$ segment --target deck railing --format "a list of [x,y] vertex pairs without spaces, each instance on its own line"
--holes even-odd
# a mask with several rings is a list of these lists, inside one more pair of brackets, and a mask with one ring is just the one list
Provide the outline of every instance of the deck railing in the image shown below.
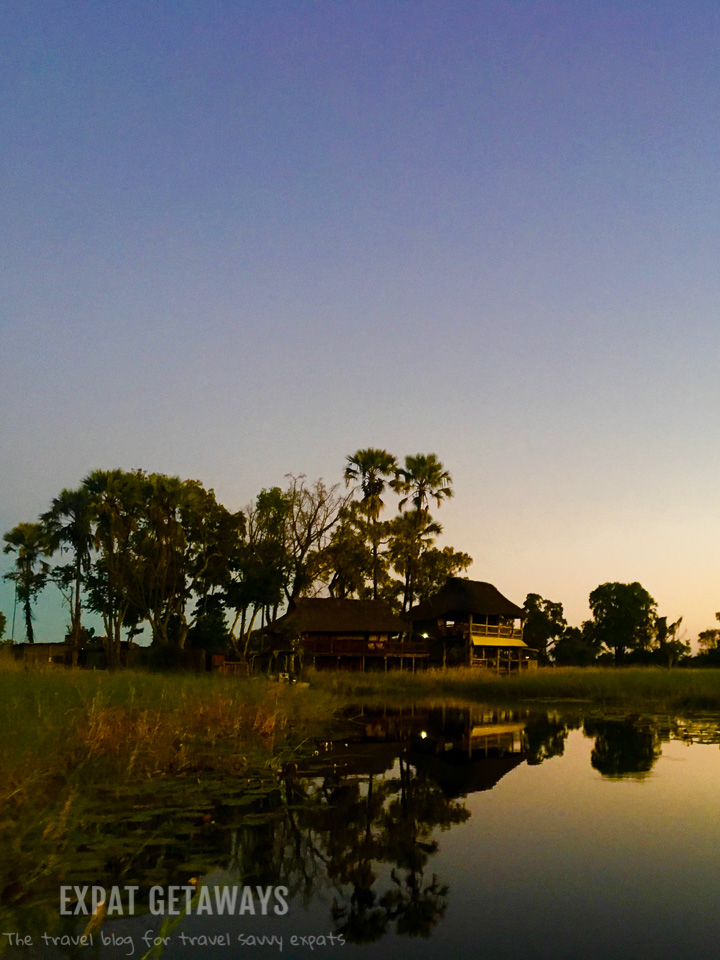
[[306,655],[317,656],[345,656],[368,657],[427,657],[429,653],[428,645],[424,642],[416,641],[403,642],[399,641],[368,641],[361,639],[323,638],[307,638],[301,644]]
[[501,625],[479,624],[472,623],[471,634],[472,638],[479,637],[498,637],[523,640],[523,628],[512,625]]

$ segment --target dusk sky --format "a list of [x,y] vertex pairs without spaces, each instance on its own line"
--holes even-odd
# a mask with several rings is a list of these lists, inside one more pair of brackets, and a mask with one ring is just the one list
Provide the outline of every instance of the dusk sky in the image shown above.
[[[435,452],[454,478],[455,498],[437,511],[446,543],[475,557],[468,576],[492,582],[518,605],[529,591],[560,602],[574,625],[588,617],[588,593],[603,581],[640,581],[671,620],[683,614],[689,640],[713,623],[720,601],[720,11],[717,0],[358,1],[350,0],[185,0],[138,2],[5,0],[0,18],[0,533],[47,510],[51,498],[95,468],[141,468],[200,480],[235,510],[292,472],[338,482],[347,456],[363,446],[383,447],[398,455]],[[64,614],[50,588],[38,611],[37,640],[60,639]],[[12,588],[1,584],[0,609],[12,617]]]

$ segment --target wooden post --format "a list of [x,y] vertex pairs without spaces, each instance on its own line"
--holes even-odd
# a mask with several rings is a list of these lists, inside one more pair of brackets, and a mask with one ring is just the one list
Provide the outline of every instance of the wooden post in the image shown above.
[[468,667],[472,666],[472,652],[473,648],[472,635],[473,619],[472,614],[469,615],[468,636]]

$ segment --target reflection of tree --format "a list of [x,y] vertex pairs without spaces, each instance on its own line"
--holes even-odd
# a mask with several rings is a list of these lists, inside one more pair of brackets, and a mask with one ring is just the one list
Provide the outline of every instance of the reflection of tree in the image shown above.
[[528,718],[524,733],[524,741],[528,764],[533,765],[539,764],[550,758],[563,755],[565,743],[570,730],[579,726],[579,721],[566,718],[561,719],[556,715],[535,713]]
[[596,737],[591,756],[591,765],[604,776],[615,777],[646,772],[650,771],[661,752],[660,739],[657,729],[651,721],[631,717],[619,719],[587,719],[583,725],[586,736]]
[[[288,774],[282,782],[283,800],[270,822],[236,832],[234,872],[246,882],[283,883],[306,899],[325,890],[333,894],[332,915],[338,930],[351,942],[372,942],[393,928],[398,934],[427,936],[445,912],[447,889],[435,876],[424,877],[428,861],[439,845],[432,837],[433,830],[447,828],[470,817],[463,804],[447,799],[438,784],[421,774],[401,756],[387,774],[344,774],[330,769],[311,779]],[[258,842],[257,829],[263,838]]]

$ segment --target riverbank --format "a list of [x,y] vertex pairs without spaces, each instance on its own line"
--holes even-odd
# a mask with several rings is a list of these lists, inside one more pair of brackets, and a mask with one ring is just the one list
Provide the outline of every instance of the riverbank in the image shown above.
[[603,668],[591,667],[548,667],[519,675],[501,676],[489,672],[466,669],[379,673],[317,672],[309,675],[312,692],[327,694],[340,701],[351,699],[381,699],[387,702],[407,702],[419,699],[461,699],[473,702],[494,702],[498,703],[531,702],[558,703],[571,701],[629,710],[635,709],[686,712],[720,711],[720,669],[667,669],[652,667]]
[[626,711],[720,712],[720,669],[605,668],[547,668],[513,677],[468,670],[375,673],[307,672],[308,685],[273,684],[262,678],[239,679],[208,675],[42,669],[25,670],[7,662],[0,666],[0,723],[7,734],[0,744],[0,804],[10,815],[29,805],[50,801],[76,786],[102,779],[114,783],[153,778],[186,776],[207,772],[249,774],[286,761],[306,742],[325,733],[336,709],[353,701],[407,704],[416,701],[458,700],[509,704],[575,702]]

